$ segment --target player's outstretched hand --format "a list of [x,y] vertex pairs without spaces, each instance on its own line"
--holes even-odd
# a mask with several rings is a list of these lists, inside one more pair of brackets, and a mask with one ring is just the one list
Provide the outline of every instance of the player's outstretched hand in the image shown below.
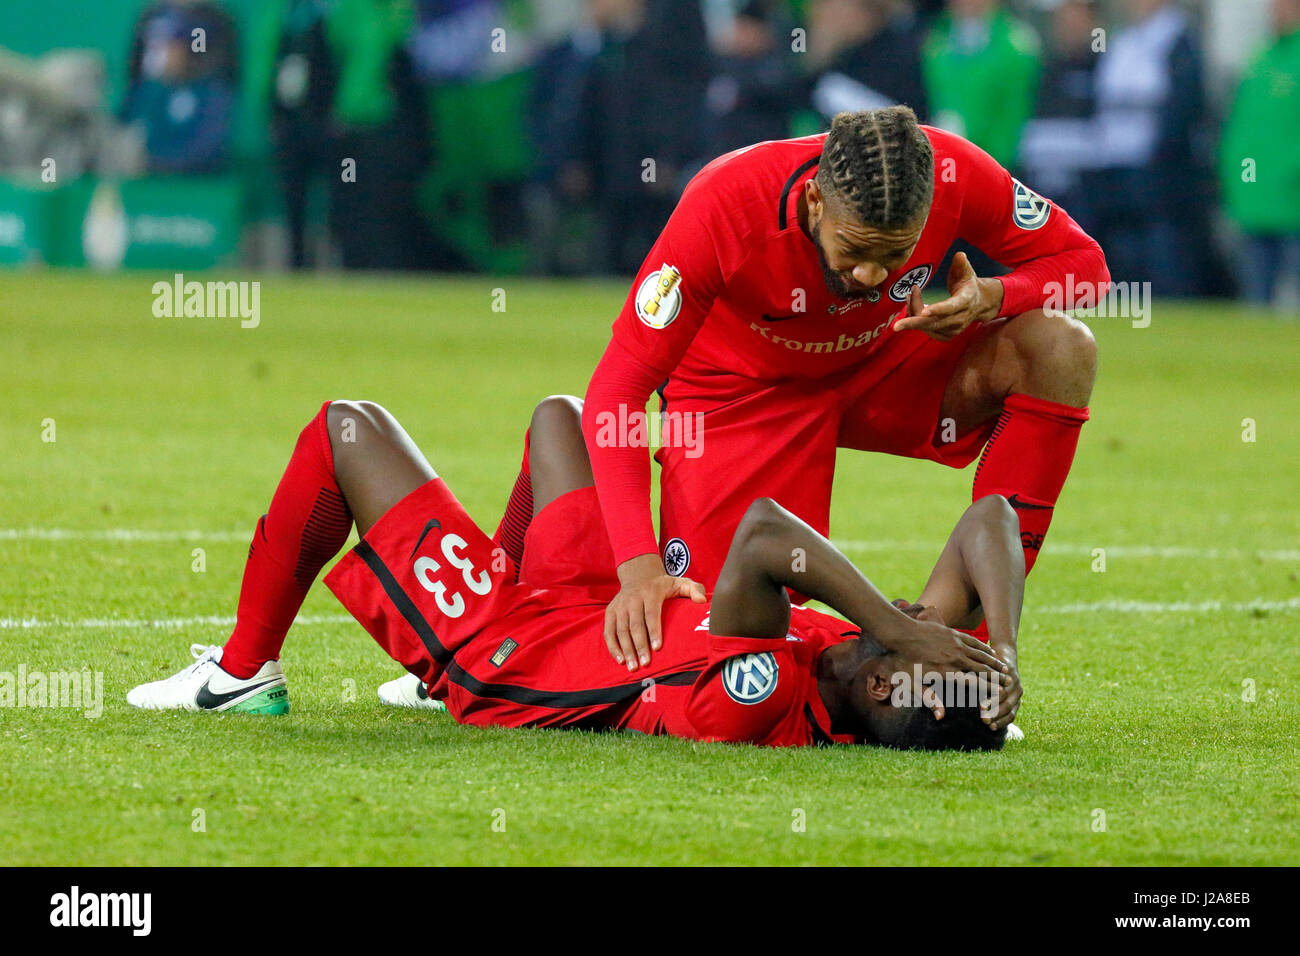
[[947,278],[949,298],[931,305],[923,305],[919,287],[914,287],[909,295],[907,315],[893,324],[894,331],[914,329],[920,330],[936,340],[950,341],[974,322],[987,322],[999,317],[1005,287],[995,278],[981,278],[977,276],[966,254],[958,251],[954,256]]
[[658,554],[647,554],[625,561],[618,569],[622,588],[605,610],[604,637],[607,648],[615,660],[630,671],[649,664],[651,652],[662,649],[661,616],[663,601],[675,597],[689,598],[695,603],[704,603],[706,598],[703,586],[691,579],[667,575]]

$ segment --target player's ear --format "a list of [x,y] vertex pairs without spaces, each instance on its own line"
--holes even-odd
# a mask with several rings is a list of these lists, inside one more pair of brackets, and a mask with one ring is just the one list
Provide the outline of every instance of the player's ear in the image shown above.
[[823,199],[822,192],[815,176],[805,183],[805,197],[809,210],[815,215],[820,216]]
[[871,699],[882,702],[889,699],[893,689],[893,683],[883,667],[872,666],[867,676],[866,685],[867,694]]

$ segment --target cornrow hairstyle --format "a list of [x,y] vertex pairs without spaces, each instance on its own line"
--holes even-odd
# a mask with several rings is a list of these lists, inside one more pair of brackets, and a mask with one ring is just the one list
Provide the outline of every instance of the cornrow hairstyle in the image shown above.
[[840,113],[835,116],[825,142],[816,179],[829,201],[873,228],[889,231],[914,225],[926,215],[933,197],[933,150],[912,109],[905,106],[895,106],[882,109]]

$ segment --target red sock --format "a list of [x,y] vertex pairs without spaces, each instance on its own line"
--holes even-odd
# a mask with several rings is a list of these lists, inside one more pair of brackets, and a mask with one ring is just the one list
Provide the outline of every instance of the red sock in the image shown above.
[[266,514],[259,520],[250,548],[242,582],[235,629],[223,648],[221,667],[236,677],[249,678],[267,661],[278,659],[285,636],[319,570],[344,546],[352,526],[352,516],[334,478],[333,456],[327,426],[328,401],[301,433]]
[[[1055,505],[1072,463],[1082,425],[1089,417],[1088,409],[1069,406],[1020,394],[1011,394],[1005,399],[1002,413],[982,454],[974,479],[972,501],[991,494],[1000,494],[1007,498],[1019,518],[1026,573],[1033,567],[1049,526]],[[989,639],[986,622],[982,623],[972,632],[986,643]]]
[[1027,574],[1035,562],[1052,517],[1054,507],[1069,473],[1083,423],[1089,419],[1088,409],[1069,406],[1019,394],[1006,397],[1002,413],[982,454],[974,479],[972,501],[991,494],[1005,495],[1019,517]]
[[533,517],[534,506],[529,457],[529,432],[526,431],[522,464],[502,519],[493,539],[511,558],[516,569],[522,564],[525,535]]

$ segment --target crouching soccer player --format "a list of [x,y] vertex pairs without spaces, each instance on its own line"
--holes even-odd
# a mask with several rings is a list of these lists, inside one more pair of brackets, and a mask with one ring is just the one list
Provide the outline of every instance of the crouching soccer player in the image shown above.
[[[395,683],[424,688],[409,700],[443,701],[459,722],[476,725],[585,727],[784,746],[834,742],[925,748],[996,749],[1002,743],[1021,699],[1015,670],[978,639],[945,626],[986,618],[997,651],[1013,656],[1025,575],[1016,514],[999,495],[977,500],[960,519],[916,605],[891,604],[831,543],[769,499],[755,500],[737,529],[711,602],[688,583],[664,609],[663,650],[632,676],[616,641],[602,646],[606,604],[619,585],[583,442],[578,399],[554,397],[537,407],[525,446],[533,503],[518,563],[477,527],[391,414],[369,402],[328,402],[302,433],[267,514],[259,522],[243,580],[236,628],[224,647],[200,650],[198,660],[171,678],[136,687],[127,701],[142,708],[287,712],[287,687],[278,660],[285,634],[317,572],[342,546],[354,521],[363,540],[328,573],[325,584],[410,676]],[[978,678],[980,691],[958,701],[936,689],[932,674]],[[787,587],[823,600],[848,620],[789,603]]]

